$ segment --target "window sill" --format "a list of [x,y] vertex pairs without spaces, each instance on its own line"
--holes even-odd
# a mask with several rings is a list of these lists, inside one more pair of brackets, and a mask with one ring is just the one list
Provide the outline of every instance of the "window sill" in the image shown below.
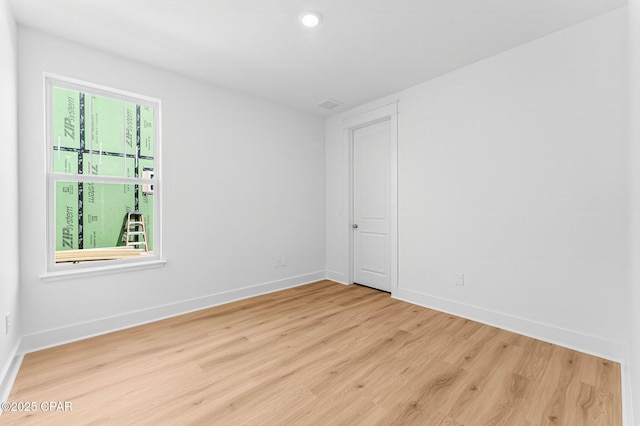
[[121,263],[113,265],[107,265],[99,266],[48,272],[39,276],[39,278],[45,281],[55,281],[83,277],[103,275],[122,272],[160,268],[166,264],[166,260],[162,259],[158,260],[143,261],[132,263]]

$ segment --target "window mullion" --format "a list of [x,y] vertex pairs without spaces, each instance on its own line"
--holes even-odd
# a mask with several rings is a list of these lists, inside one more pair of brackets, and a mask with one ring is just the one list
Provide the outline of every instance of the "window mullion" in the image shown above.
[[115,183],[136,185],[147,184],[158,185],[158,178],[136,178],[115,176],[85,175],[62,173],[51,173],[50,176],[54,181],[78,181],[96,183]]

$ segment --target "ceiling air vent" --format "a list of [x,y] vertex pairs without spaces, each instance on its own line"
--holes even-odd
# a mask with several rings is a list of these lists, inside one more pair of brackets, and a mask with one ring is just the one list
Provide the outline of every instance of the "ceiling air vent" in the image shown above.
[[342,105],[343,105],[343,103],[330,98],[328,98],[318,103],[316,106],[327,110],[331,110]]

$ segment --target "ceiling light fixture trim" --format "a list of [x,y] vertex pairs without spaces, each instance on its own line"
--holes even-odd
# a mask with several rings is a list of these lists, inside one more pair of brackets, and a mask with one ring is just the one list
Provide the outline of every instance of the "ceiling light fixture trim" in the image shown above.
[[320,13],[313,11],[309,11],[302,14],[299,19],[302,25],[308,28],[313,28],[319,25],[322,19]]

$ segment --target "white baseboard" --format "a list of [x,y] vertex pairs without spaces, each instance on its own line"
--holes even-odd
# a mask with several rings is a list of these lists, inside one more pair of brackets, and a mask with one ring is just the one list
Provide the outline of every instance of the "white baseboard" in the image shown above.
[[401,288],[391,294],[393,298],[417,305],[458,316],[526,336],[620,363],[621,367],[623,416],[624,424],[630,426],[634,425],[633,402],[631,391],[630,360],[627,345],[619,342],[612,341],[543,323],[512,315],[486,309]]
[[27,353],[120,330],[219,305],[310,283],[325,279],[325,270],[285,279],[246,287],[239,289],[218,293],[202,297],[169,304],[86,322],[40,332],[23,336],[20,352]]
[[328,270],[326,272],[326,278],[330,280],[341,284],[345,284],[347,285],[349,284],[345,273]]
[[[151,308],[41,332],[25,336],[16,344],[9,362],[2,371],[0,378],[0,401],[6,401],[8,397],[22,361],[22,354],[87,338],[227,303],[302,285],[321,280],[325,278],[343,284],[347,284],[345,274],[331,271],[319,271],[317,272],[214,294],[203,297]],[[611,341],[515,316],[425,294],[401,288],[391,294],[393,298],[472,320],[589,354],[620,362],[622,368],[623,416],[625,425],[633,426],[632,402],[628,347],[622,343]]]
[[628,363],[628,352],[627,347],[624,343],[608,340],[547,324],[508,314],[458,302],[410,290],[400,288],[397,292],[393,292],[392,297],[401,300],[479,322],[506,330],[592,355],[622,363]]
[[[23,359],[23,355],[19,353],[19,348],[21,343],[20,338],[16,343],[8,359],[8,363],[2,368],[0,376],[0,402],[4,402],[8,401],[9,396]],[[0,410],[0,415],[2,414],[2,410]]]

